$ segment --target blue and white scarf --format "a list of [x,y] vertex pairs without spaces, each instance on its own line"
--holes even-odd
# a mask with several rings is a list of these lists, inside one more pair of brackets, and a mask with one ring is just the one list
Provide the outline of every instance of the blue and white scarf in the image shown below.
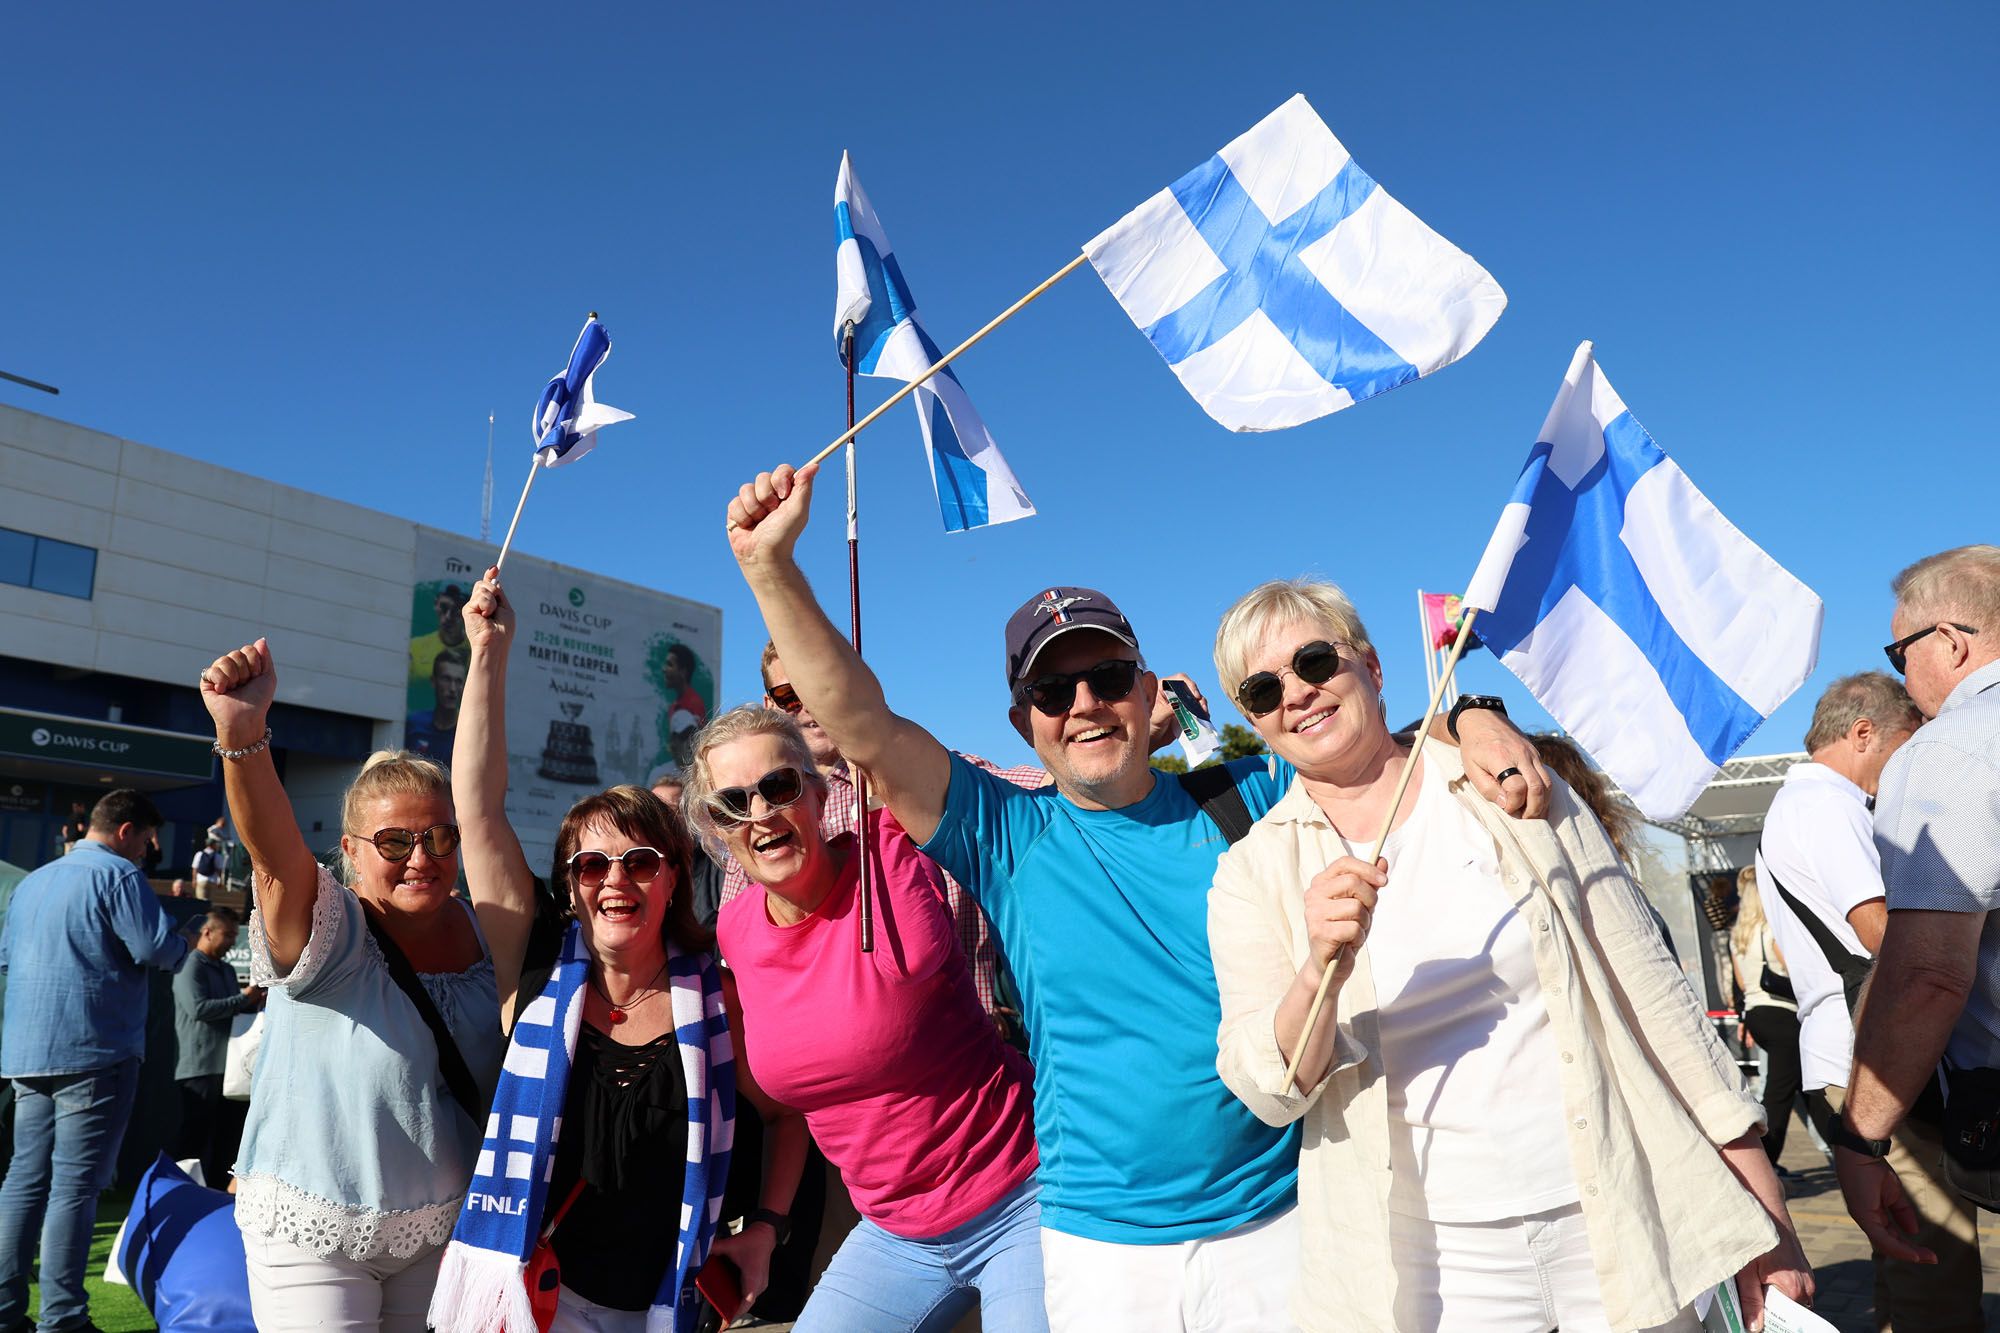
[[[572,1063],[580,1032],[589,964],[577,924],[570,925],[556,969],[540,995],[525,1008],[513,1031],[475,1172],[440,1270],[428,1320],[439,1333],[537,1333],[523,1276],[547,1208],[554,1206],[549,1188]],[[686,1085],[689,1120],[688,1148],[673,1265],[664,1276],[647,1319],[647,1333],[691,1333],[701,1304],[693,1279],[706,1258],[719,1221],[733,1143],[736,1093],[733,1050],[718,969],[709,954],[682,954],[670,944],[668,972],[672,1013]]]

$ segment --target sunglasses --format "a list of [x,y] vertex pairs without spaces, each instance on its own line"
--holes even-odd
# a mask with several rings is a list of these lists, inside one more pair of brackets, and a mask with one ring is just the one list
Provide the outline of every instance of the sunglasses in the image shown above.
[[708,796],[712,819],[721,827],[733,827],[750,821],[753,796],[761,796],[769,813],[790,807],[802,797],[805,787],[805,777],[797,767],[785,766],[766,773],[753,786],[720,788]]
[[1894,670],[1901,676],[1907,673],[1907,651],[1910,646],[1949,624],[1952,628],[1967,634],[1978,634],[1977,628],[1954,622],[1942,622],[1913,633],[1885,646],[1883,650]]
[[1028,703],[1047,716],[1058,717],[1068,712],[1074,704],[1078,682],[1087,683],[1094,698],[1100,701],[1113,702],[1127,698],[1134,688],[1141,663],[1128,659],[1106,659],[1082,671],[1042,675],[1017,687],[1017,699]]
[[778,683],[767,687],[767,693],[772,702],[780,709],[788,714],[795,715],[803,710],[804,704],[790,683]]
[[632,847],[616,857],[600,850],[585,850],[574,853],[567,862],[573,881],[583,887],[596,888],[604,883],[614,862],[622,865],[626,879],[637,885],[649,884],[658,876],[664,863],[663,853],[651,846]]
[[1337,645],[1324,641],[1313,641],[1298,648],[1293,655],[1290,667],[1277,672],[1261,671],[1251,674],[1240,683],[1235,693],[1236,701],[1247,715],[1254,718],[1268,714],[1279,706],[1284,697],[1283,670],[1288,670],[1301,681],[1310,685],[1320,685],[1338,673],[1342,662]]
[[442,858],[450,855],[459,847],[461,830],[455,824],[437,824],[418,833],[407,829],[391,827],[377,831],[369,840],[386,860],[399,863],[408,860],[420,842],[431,858]]

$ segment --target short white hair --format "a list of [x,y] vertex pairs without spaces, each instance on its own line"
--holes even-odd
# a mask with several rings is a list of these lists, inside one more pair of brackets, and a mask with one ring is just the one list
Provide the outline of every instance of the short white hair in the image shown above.
[[1346,645],[1358,656],[1374,649],[1360,616],[1345,593],[1329,580],[1302,578],[1265,582],[1246,593],[1224,614],[1215,637],[1214,660],[1221,687],[1232,699],[1246,674],[1249,656],[1274,626],[1301,621],[1323,628],[1331,641]]
[[1936,622],[1962,619],[1983,632],[2000,634],[2000,545],[1972,544],[1945,551],[1916,562],[1897,575],[1891,585],[1899,609],[1912,619]]

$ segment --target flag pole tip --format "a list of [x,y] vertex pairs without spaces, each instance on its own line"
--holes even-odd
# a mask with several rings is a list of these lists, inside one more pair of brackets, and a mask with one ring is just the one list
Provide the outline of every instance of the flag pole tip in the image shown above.
[[588,319],[593,320],[599,319],[599,312],[593,310],[588,313]]

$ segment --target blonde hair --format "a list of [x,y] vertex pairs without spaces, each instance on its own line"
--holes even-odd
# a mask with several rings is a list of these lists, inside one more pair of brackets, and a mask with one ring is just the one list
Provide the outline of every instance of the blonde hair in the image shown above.
[[1915,619],[1944,620],[1959,616],[1973,623],[1974,628],[1989,633],[2000,633],[2000,545],[1972,544],[1937,553],[1913,564],[1894,577],[1891,586],[1899,608]]
[[764,734],[778,738],[789,762],[799,769],[813,786],[824,792],[826,783],[796,722],[784,711],[760,705],[741,705],[722,713],[697,732],[689,746],[689,756],[682,773],[684,785],[680,808],[689,830],[718,858],[726,854],[724,839],[714,823],[710,799],[717,788],[707,759],[712,750],[725,744]]
[[1731,931],[1731,947],[1733,953],[1747,956],[1755,946],[1759,934],[1764,928],[1766,917],[1761,905],[1761,897],[1754,866],[1746,866],[1737,875],[1737,886],[1739,900],[1738,913]]
[[[402,750],[380,750],[370,755],[345,793],[342,812],[342,833],[366,839],[372,831],[362,828],[361,818],[363,806],[378,798],[410,795],[451,799],[450,778],[447,769],[436,761]],[[342,880],[353,883],[352,864],[343,851],[339,857],[338,869]]]
[[1333,641],[1346,645],[1358,656],[1373,651],[1373,645],[1354,605],[1337,585],[1325,580],[1302,578],[1266,582],[1245,593],[1223,616],[1215,636],[1214,661],[1223,691],[1233,698],[1247,672],[1248,658],[1272,627],[1294,622],[1308,622],[1325,630]]

